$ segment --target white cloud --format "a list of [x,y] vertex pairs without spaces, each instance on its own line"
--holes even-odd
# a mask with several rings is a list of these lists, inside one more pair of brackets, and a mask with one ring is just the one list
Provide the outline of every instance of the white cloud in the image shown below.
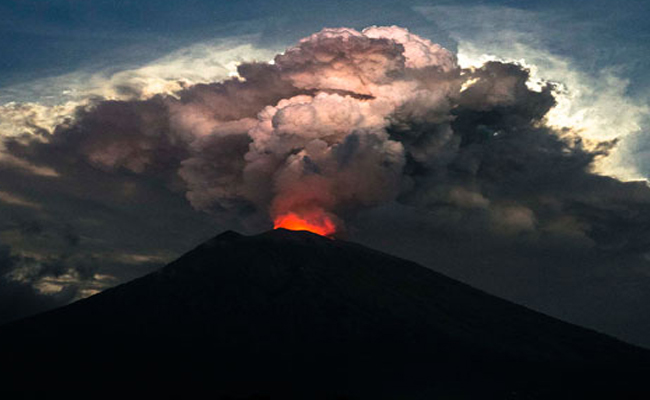
[[181,84],[191,84],[218,81],[236,73],[236,66],[243,61],[268,61],[276,54],[278,49],[263,49],[252,44],[258,39],[258,35],[246,35],[237,37],[200,42],[173,52],[154,61],[121,69],[107,68],[100,70],[79,70],[68,74],[40,79],[5,87],[0,95],[0,105],[12,102],[21,103],[35,103],[46,106],[61,105],[71,101],[78,102],[97,96],[109,99],[125,99],[133,96],[132,92],[119,90],[125,86],[140,90],[140,96],[145,97],[160,93],[171,93],[181,88]]
[[0,202],[10,205],[29,208],[36,209],[41,209],[42,207],[40,204],[27,200],[17,195],[4,191],[0,191]]

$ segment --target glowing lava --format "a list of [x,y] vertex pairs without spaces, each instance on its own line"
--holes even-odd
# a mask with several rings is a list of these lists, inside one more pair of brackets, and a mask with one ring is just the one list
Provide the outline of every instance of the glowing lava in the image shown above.
[[318,234],[323,236],[330,237],[336,232],[336,226],[332,219],[322,212],[317,213],[315,212],[300,215],[290,212],[276,217],[274,221],[274,229],[281,228],[297,231],[302,230]]

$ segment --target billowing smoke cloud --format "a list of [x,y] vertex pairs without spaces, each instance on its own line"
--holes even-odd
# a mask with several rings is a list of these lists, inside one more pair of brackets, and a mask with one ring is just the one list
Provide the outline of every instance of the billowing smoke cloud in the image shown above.
[[[520,65],[490,61],[478,68],[460,69],[453,53],[400,27],[370,27],[361,32],[347,28],[325,29],[304,39],[269,63],[242,63],[238,69],[239,76],[222,82],[192,86],[171,95],[159,95],[145,100],[105,101],[78,110],[74,120],[59,125],[52,135],[43,134],[43,141],[25,146],[16,141],[6,144],[13,155],[61,170],[83,163],[108,171],[122,171],[164,179],[171,190],[183,191],[194,208],[259,226],[291,214],[306,220],[319,220],[345,231],[345,223],[359,210],[395,201],[422,209],[448,209],[477,217],[487,228],[507,235],[536,231],[563,215],[575,195],[558,182],[566,179],[578,185],[598,178],[588,172],[594,160],[608,151],[613,142],[586,149],[577,136],[554,130],[545,124],[545,117],[555,104],[554,85],[547,83],[534,90],[529,87],[529,72]],[[555,212],[547,203],[556,203]]]

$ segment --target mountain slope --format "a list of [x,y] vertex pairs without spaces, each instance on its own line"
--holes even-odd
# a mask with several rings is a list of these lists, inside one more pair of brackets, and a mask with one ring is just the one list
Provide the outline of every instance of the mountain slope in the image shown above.
[[444,398],[608,398],[648,398],[641,379],[648,366],[648,352],[600,334],[570,325],[486,294],[413,263],[353,244],[303,232],[277,230],[249,237],[230,232],[219,235],[155,273],[62,308],[0,328],[0,343],[12,343],[0,362],[13,390],[39,392],[29,381],[42,380],[45,388],[68,392],[121,393],[132,388],[162,397],[177,395],[252,396],[257,394],[280,398],[421,399]]

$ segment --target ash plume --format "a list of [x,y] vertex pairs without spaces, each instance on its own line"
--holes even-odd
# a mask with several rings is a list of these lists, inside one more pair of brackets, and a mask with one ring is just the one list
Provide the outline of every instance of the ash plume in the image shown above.
[[478,68],[460,69],[453,53],[400,27],[370,27],[360,32],[349,28],[326,29],[305,38],[269,63],[244,63],[238,67],[239,76],[225,81],[188,87],[173,95],[159,95],[145,100],[98,101],[91,106],[78,109],[75,121],[63,123],[40,141],[25,144],[15,139],[5,144],[11,154],[62,170],[83,163],[107,171],[119,171],[165,180],[170,190],[183,191],[194,208],[228,219],[246,220],[253,224],[267,224],[290,213],[310,219],[325,218],[341,231],[357,211],[393,202],[424,210],[443,210],[443,214],[467,214],[472,221],[502,234],[530,232],[565,215],[569,204],[576,201],[574,193],[557,185],[557,179],[567,179],[573,184],[591,187],[590,182],[601,179],[589,171],[592,161],[608,152],[611,142],[587,150],[577,135],[547,127],[544,117],[555,104],[553,83],[532,90],[527,84],[530,73],[520,65],[491,61]]

